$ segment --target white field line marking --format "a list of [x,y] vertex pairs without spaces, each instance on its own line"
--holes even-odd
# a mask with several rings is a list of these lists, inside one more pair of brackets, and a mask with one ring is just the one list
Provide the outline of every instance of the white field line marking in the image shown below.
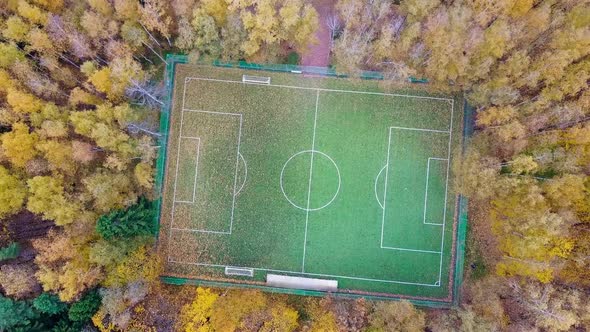
[[427,163],[426,180],[425,197],[424,201],[423,222],[425,225],[426,221],[427,201],[428,197],[428,193],[429,175],[430,163],[430,159],[429,157]]
[[378,203],[381,207],[383,209],[384,209],[384,205],[380,202],[377,191],[377,187],[378,181],[382,173],[385,169],[387,166],[386,164],[379,172],[375,180],[375,187],[374,185],[375,196]]
[[195,177],[194,182],[193,195],[192,200],[194,204],[196,197],[197,179],[200,151],[201,140],[199,138],[198,142],[197,153],[195,171]]
[[[182,107],[182,112],[185,108],[185,105],[186,89],[187,84],[189,80],[189,78],[185,77],[184,82],[183,90]],[[182,135],[182,132],[181,133]]]
[[388,141],[387,154],[386,165],[385,180],[384,184],[383,205],[382,221],[381,234],[381,238],[380,247],[383,248],[384,227],[384,223],[386,210],[385,208],[386,204],[387,186],[388,182],[389,166],[390,157],[391,135],[391,128],[389,128],[388,131]]
[[242,114],[240,113],[232,113],[222,112],[206,111],[202,110],[186,109],[183,108],[183,111],[188,112],[196,112],[200,113],[217,114],[223,115],[238,116],[242,116]]
[[236,193],[237,181],[239,162],[240,151],[241,139],[242,127],[243,121],[243,117],[241,113],[240,116],[240,124],[238,136],[236,163],[235,170],[234,187],[232,205],[231,217],[230,224],[230,228],[229,233],[232,234],[235,205]]
[[440,133],[444,133],[449,134],[449,131],[438,130],[432,129],[419,128],[407,127],[392,126],[389,128],[396,129],[404,130],[419,131],[431,132]]
[[423,224],[430,225],[434,225],[441,226],[442,224],[443,223],[439,223],[427,222],[426,219],[427,209],[428,193],[429,179],[430,161],[433,160],[443,160],[448,161],[447,159],[430,157],[427,162],[426,183],[425,194],[424,205]]
[[[328,206],[335,200],[339,193],[341,186],[341,174],[338,166],[334,160],[328,155],[320,151],[316,150],[304,150],[296,153],[289,158],[285,163],[281,171],[280,180],[280,185],[281,191],[288,202],[294,207],[304,211],[309,211],[311,212],[320,210]],[[334,166],[336,170],[338,178],[338,185],[337,190],[331,199],[327,203],[320,207],[314,208],[309,208],[303,207],[298,205],[290,199],[284,189],[284,172],[289,162],[295,157],[304,153],[319,154],[323,156],[329,160]]]
[[[445,194],[443,222],[441,229],[441,250],[440,248],[441,253],[444,252],[445,231],[447,210],[448,188],[449,179],[450,173],[451,149],[452,137],[453,124],[454,114],[454,99],[451,102],[451,111],[449,132],[450,132],[448,144],[448,152],[447,156],[448,162],[446,175]],[[441,254],[440,260],[438,284],[441,285],[442,273],[443,255]]]
[[[305,226],[304,241],[303,245],[302,272],[304,272],[305,268],[306,247],[308,227],[309,215],[310,202],[311,194],[312,176],[313,172],[313,164],[314,154],[312,151],[310,161],[310,168],[308,184],[308,191],[306,213]],[[319,90],[316,93],[316,99],[314,116],[314,120],[312,142],[312,146],[311,150],[314,151],[315,149],[315,143],[317,123],[317,118],[319,98]]]
[[[415,98],[420,99],[426,99],[444,101],[452,101],[452,99],[450,98],[437,97],[402,94],[386,93],[352,90],[330,89],[322,88],[306,87],[275,84],[269,84],[265,86],[271,87],[288,88],[294,89],[309,90],[314,90],[326,92],[336,92],[357,94],[376,95],[399,97]],[[243,81],[228,80],[207,78],[195,77],[185,77],[189,80],[206,81],[229,83],[239,84],[243,84]]]
[[[304,275],[324,277],[347,279],[356,280],[375,282],[389,283],[410,285],[430,287],[436,287],[440,286],[437,283],[433,284],[418,283],[393,280],[388,280],[367,278],[359,277],[345,276],[326,274],[313,273],[292,271],[280,270],[263,268],[241,267],[244,268],[251,269],[259,271],[282,273],[297,275]],[[170,262],[178,264],[185,264],[208,267],[220,268],[224,268],[228,265],[214,264],[202,263],[188,262],[169,260]]]
[[245,159],[241,153],[239,155],[244,165],[245,175],[244,174],[244,179],[240,188],[237,192],[236,195],[239,195],[240,191],[241,192],[245,185],[247,180],[247,164],[245,160]]
[[383,246],[382,249],[386,249],[404,251],[416,252],[425,253],[440,254],[442,253],[438,251],[426,250],[417,249],[403,248],[395,247]]
[[172,230],[179,231],[192,232],[203,233],[222,234],[231,234],[231,232],[223,231],[216,231],[206,230],[187,228],[180,228],[174,227],[170,229]]

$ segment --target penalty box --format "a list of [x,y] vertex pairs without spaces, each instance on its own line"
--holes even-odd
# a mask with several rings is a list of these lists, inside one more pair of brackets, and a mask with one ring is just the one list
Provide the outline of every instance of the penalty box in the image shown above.
[[231,234],[235,207],[235,197],[239,190],[238,180],[241,160],[239,151],[242,122],[242,114],[237,114],[185,109],[181,113],[180,134],[177,138],[178,142],[174,185],[172,217],[172,230],[179,231]]

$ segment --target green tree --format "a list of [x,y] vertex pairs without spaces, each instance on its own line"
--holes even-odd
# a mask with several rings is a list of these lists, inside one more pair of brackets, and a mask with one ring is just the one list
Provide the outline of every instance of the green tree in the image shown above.
[[21,251],[21,249],[20,245],[16,242],[11,242],[8,246],[0,248],[0,262],[2,261],[17,258]]
[[16,301],[9,298],[5,297],[0,294],[0,330],[4,330],[6,331],[19,329],[26,330],[31,330],[35,328],[40,329],[39,325],[34,322],[40,317],[26,301]]
[[68,311],[68,315],[69,319],[75,322],[84,322],[89,321],[92,317],[98,310],[101,304],[101,296],[97,290],[91,290],[84,295],[80,300],[76,302],[71,305]]
[[129,238],[139,236],[149,236],[154,234],[154,224],[155,210],[154,203],[149,201],[145,197],[141,197],[137,203],[125,209],[118,210],[114,210],[109,213],[102,216],[98,219],[96,227],[97,232],[105,239],[110,240],[120,238]]
[[55,295],[50,293],[44,292],[34,299],[33,304],[32,302],[34,308],[43,313],[50,315],[56,315],[66,311],[68,308],[67,304],[61,301],[60,301],[59,297]]

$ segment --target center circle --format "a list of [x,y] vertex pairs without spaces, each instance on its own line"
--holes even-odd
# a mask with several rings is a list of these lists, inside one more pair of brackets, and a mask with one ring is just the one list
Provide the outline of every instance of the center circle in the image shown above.
[[285,163],[281,171],[280,182],[281,191],[288,202],[296,208],[306,211],[316,211],[324,208],[331,204],[336,198],[340,190],[341,180],[340,172],[337,165],[331,157],[321,151],[315,150],[305,150],[292,155]]

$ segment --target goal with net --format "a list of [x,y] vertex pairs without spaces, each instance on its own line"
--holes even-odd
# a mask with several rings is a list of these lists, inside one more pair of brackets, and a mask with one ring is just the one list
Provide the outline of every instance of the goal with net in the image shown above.
[[243,75],[242,79],[243,83],[265,84],[268,85],[270,84],[271,80],[271,78],[269,77],[253,76],[249,75]]

